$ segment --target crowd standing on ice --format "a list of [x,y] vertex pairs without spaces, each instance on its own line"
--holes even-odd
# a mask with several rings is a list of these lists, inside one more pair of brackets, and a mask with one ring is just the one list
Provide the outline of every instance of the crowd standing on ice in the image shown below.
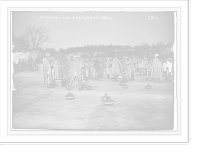
[[[70,90],[75,76],[79,77],[78,78],[79,84],[79,90],[83,90],[82,83],[82,75],[84,80],[95,78],[95,77],[100,78],[113,78],[114,82],[118,82],[118,78],[122,78],[122,82],[126,82],[132,78],[136,75],[143,76],[152,76],[152,69],[153,71],[153,76],[154,82],[160,82],[160,77],[165,76],[172,76],[172,69],[173,65],[171,59],[165,60],[161,62],[157,53],[152,61],[148,60],[145,58],[137,60],[131,59],[127,56],[119,59],[120,55],[116,53],[114,57],[105,57],[94,59],[90,58],[92,57],[87,58],[84,54],[74,59],[73,57],[68,58],[63,51],[61,52],[61,56],[52,61],[48,52],[46,52],[43,59],[44,71],[44,84],[46,88],[48,86],[47,81],[47,76],[49,76],[50,85],[53,85],[53,75],[55,80],[61,80],[62,86],[68,86],[68,90]],[[54,68],[54,74],[52,74],[52,68]]]

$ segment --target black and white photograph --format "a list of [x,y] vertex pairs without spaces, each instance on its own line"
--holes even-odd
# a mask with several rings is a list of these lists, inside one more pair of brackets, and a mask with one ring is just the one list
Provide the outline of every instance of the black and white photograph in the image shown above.
[[69,11],[65,11],[11,11],[11,16],[10,23],[11,31],[10,35],[11,49],[10,59],[11,65],[11,88],[12,92],[11,111],[11,129],[16,130],[55,130],[78,131],[172,131],[177,129],[177,122],[175,109],[176,91],[176,31],[177,11]]
[[125,142],[129,143],[156,142],[187,142],[188,120],[188,46],[187,19],[188,3],[184,2],[152,2],[112,1],[108,2],[76,1],[62,1],[58,3],[54,1],[34,2],[1,2],[0,8],[1,24],[1,42],[0,46],[1,52],[1,97],[1,135],[0,140],[4,142],[65,142]]

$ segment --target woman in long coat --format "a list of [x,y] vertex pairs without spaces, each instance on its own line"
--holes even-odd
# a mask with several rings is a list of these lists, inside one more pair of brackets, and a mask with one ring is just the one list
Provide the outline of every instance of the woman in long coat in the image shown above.
[[153,74],[154,82],[160,82],[160,77],[162,77],[161,71],[162,65],[161,61],[160,60],[159,58],[158,60],[158,56],[160,55],[156,54],[155,53],[155,58],[153,60]]
[[117,79],[117,78],[120,73],[119,64],[118,59],[119,55],[117,54],[116,53],[115,57],[112,62],[112,68],[114,76],[114,82],[118,82]]

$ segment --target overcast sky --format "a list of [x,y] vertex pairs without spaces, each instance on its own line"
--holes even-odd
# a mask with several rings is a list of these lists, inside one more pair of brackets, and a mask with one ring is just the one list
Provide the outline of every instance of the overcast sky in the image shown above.
[[43,44],[43,48],[49,47],[56,48],[54,49],[73,47],[89,45],[97,45],[101,44],[108,45],[110,44],[115,45],[130,45],[132,46],[143,43],[153,44],[154,43],[162,42],[166,43],[174,41],[174,17],[173,12],[13,12],[12,19],[12,32],[15,37],[20,37],[24,32],[27,25],[42,26],[48,29],[51,42]]

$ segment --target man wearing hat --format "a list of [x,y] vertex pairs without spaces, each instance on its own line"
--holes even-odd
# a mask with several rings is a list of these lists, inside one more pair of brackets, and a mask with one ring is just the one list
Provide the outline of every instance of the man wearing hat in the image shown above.
[[54,68],[54,80],[57,80],[58,78],[58,57],[56,57],[56,59],[54,61],[54,66],[53,64]]
[[146,75],[147,77],[147,60],[146,62],[145,58],[143,58],[142,64],[143,68],[142,66],[142,73],[144,77]]
[[83,76],[84,60],[83,56],[82,58],[80,54],[75,54],[77,55],[72,55],[70,56],[69,65],[70,69],[69,74],[69,81],[70,79],[68,86],[68,90],[71,90],[73,83],[73,82],[77,76],[79,90],[83,90],[82,82]]
[[128,69],[126,63],[126,58],[124,55],[120,60],[121,72],[122,78],[122,82],[126,82],[128,79]]
[[125,64],[126,64],[127,69],[125,78],[127,79],[125,80],[130,80],[131,79],[130,75],[131,77],[131,72],[129,60],[128,56],[126,56]]
[[46,88],[49,84],[49,80],[50,70],[50,55],[47,51],[45,54],[45,57],[43,59],[43,66],[44,80],[44,85]]
[[108,63],[108,67],[109,77],[112,78],[112,71],[113,73],[112,68],[112,58],[111,56]]
[[64,82],[64,79],[68,79],[70,75],[69,69],[70,71],[69,66],[69,61],[67,57],[65,57],[65,52],[61,52],[61,56],[58,60],[58,64],[60,68],[59,69],[60,76],[61,82],[61,84],[63,80]]
[[[13,56],[11,58],[11,87],[12,91],[17,91],[17,90],[14,85],[14,78],[13,80],[14,71],[13,58]],[[13,44],[12,47],[12,52],[15,52],[14,51],[15,46]],[[12,53],[10,54],[12,55],[14,54]]]
[[112,68],[114,76],[114,82],[118,82],[117,80],[117,76],[118,77],[120,73],[119,64],[118,57],[119,59],[119,54],[115,54],[115,58],[113,58],[112,64]]
[[153,77],[156,81],[160,81],[161,73],[162,64],[161,63],[159,59],[158,58],[159,55],[157,54],[155,54],[155,58],[153,60],[153,71],[154,69],[153,73]]

